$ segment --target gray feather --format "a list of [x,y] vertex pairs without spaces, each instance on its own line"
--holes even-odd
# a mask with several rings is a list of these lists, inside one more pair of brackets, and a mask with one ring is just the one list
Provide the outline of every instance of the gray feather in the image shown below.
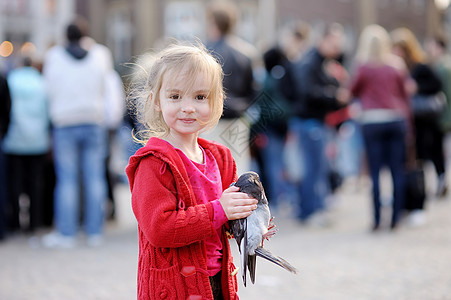
[[298,270],[285,260],[282,258],[278,256],[273,255],[270,251],[262,247],[257,247],[256,252],[255,250],[256,255],[276,264],[285,269],[295,274],[299,271]]

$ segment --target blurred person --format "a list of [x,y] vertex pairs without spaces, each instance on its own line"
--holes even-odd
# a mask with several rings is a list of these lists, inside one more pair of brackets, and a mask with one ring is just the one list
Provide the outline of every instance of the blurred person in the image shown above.
[[[328,112],[325,116],[324,121],[328,128],[329,128],[325,151],[328,165],[327,177],[331,194],[332,194],[342,185],[344,174],[344,170],[339,170],[339,160],[343,159],[342,154],[339,149],[343,131],[340,130],[343,125],[351,120],[350,106],[344,106],[344,107]],[[334,78],[341,84],[348,82],[350,76],[344,66],[345,56],[343,52],[334,59],[329,59],[324,66],[326,73]]]
[[291,194],[291,186],[287,179],[287,174],[282,154],[285,150],[285,141],[287,136],[288,121],[291,115],[291,103],[294,99],[295,92],[294,90],[295,82],[293,72],[293,61],[298,60],[305,47],[309,32],[309,25],[301,21],[287,27],[281,41],[276,45],[266,51],[263,55],[263,59],[266,71],[262,91],[263,96],[255,103],[259,108],[259,116],[258,121],[254,124],[251,131],[257,136],[254,139],[255,142],[250,145],[257,151],[260,158],[258,168],[271,204],[275,209],[278,204],[281,197],[286,198]]
[[111,68],[108,72],[105,79],[106,81],[105,93],[106,109],[106,124],[108,131],[108,149],[106,163],[106,178],[107,180],[109,208],[106,217],[111,220],[114,220],[116,216],[116,201],[114,193],[114,189],[117,179],[111,167],[112,166],[113,152],[113,147],[116,146],[117,138],[120,128],[123,123],[123,119],[125,115],[125,93],[122,80],[118,72]]
[[[393,52],[404,60],[412,78],[416,84],[415,89],[412,90],[412,95],[416,94],[421,95],[434,95],[442,90],[442,84],[438,76],[426,63],[426,55],[414,34],[408,28],[398,28],[391,32],[391,36],[393,43]],[[443,132],[440,127],[439,118],[428,119],[414,114],[415,142],[416,158],[421,161],[430,160],[433,162],[438,178],[438,185],[436,191],[437,196],[443,195],[446,191],[446,182],[445,167],[443,145]],[[412,225],[421,225],[425,222],[424,205],[424,200],[419,203],[413,203],[409,209],[412,209],[411,220]]]
[[285,35],[282,36],[279,47],[284,51],[285,55],[290,62],[296,62],[300,60],[305,53],[309,46],[310,34],[311,29],[309,23],[299,20],[298,20],[285,27]]
[[360,36],[356,57],[357,69],[353,77],[351,87],[351,94],[361,103],[361,112],[359,118],[362,128],[372,184],[373,212],[374,213],[372,231],[379,230],[381,223],[381,206],[379,177],[381,169],[385,166],[389,167],[391,173],[393,185],[393,198],[391,224],[392,229],[397,227],[404,204],[407,130],[410,114],[409,100],[405,82],[405,73],[401,72],[395,65],[396,59],[391,52],[391,42],[389,34],[383,27],[374,24],[365,27]]
[[[344,53],[341,53],[337,58],[328,60],[324,67],[328,75],[334,77],[338,82],[343,83],[347,82],[349,79],[349,75],[347,71],[344,66],[344,62],[345,58]],[[350,106],[346,106],[344,107],[327,113],[325,117],[325,123],[334,129],[338,129],[342,124],[350,119]]]
[[10,121],[11,102],[9,89],[6,78],[0,73],[0,241],[4,239],[7,231],[6,216],[7,187],[6,180],[6,162],[2,146],[4,137],[7,133]]
[[105,77],[105,118],[104,123],[108,131],[108,141],[107,154],[105,164],[107,187],[108,208],[106,212],[107,219],[111,220],[115,220],[116,207],[115,203],[114,188],[116,183],[116,179],[111,168],[111,162],[113,147],[116,141],[116,137],[123,120],[125,113],[125,94],[122,80],[119,74],[113,67],[113,58],[110,49],[103,45],[98,43],[91,37],[87,36],[83,36],[80,42],[82,47],[97,56],[100,62],[102,62],[107,70],[107,73]]
[[[440,121],[441,128],[445,135],[450,136],[451,128],[451,56],[448,52],[448,41],[443,34],[438,34],[428,40],[426,48],[430,62],[432,66],[441,80],[443,86],[442,88],[447,100],[447,106]],[[445,188],[441,194],[445,193],[447,189]]]
[[108,68],[97,52],[92,49],[87,50],[83,48],[80,42],[85,33],[78,19],[66,27],[67,43],[63,45],[56,45],[48,51],[45,58],[43,71],[49,92],[49,99],[50,115],[53,127],[53,150],[56,176],[55,199],[55,223],[56,231],[44,236],[43,241],[44,246],[68,248],[75,246],[77,242],[76,237],[78,232],[80,188],[79,173],[81,173],[82,185],[84,193],[84,230],[87,236],[87,245],[96,246],[102,242],[103,234],[104,211],[107,189],[105,174],[105,162],[107,150],[107,132],[105,124],[105,79],[108,73]]
[[230,184],[237,180],[236,165],[229,149],[218,143],[199,138],[199,133],[212,127],[219,121],[223,110],[224,92],[222,82],[223,73],[220,65],[204,47],[188,45],[171,45],[155,55],[153,64],[145,68],[137,68],[143,79],[136,75],[130,95],[134,100],[140,121],[146,127],[141,135],[143,146],[132,156],[126,169],[132,193],[132,208],[138,223],[139,243],[138,299],[166,298],[171,299],[237,299],[237,277],[226,232],[227,221],[247,217],[256,207],[257,201]]
[[340,24],[332,24],[326,28],[316,45],[304,55],[296,65],[294,71],[296,83],[296,101],[294,105],[295,116],[289,121],[289,131],[298,137],[303,160],[305,176],[299,186],[300,208],[298,218],[303,222],[324,225],[327,220],[324,219],[325,199],[330,193],[330,189],[328,181],[328,164],[325,152],[326,148],[328,130],[325,120],[326,114],[344,107],[349,102],[349,92],[325,67],[330,60],[334,60],[342,54],[344,38],[343,30]]
[[11,71],[8,75],[7,79],[11,97],[11,116],[9,128],[3,142],[3,150],[7,157],[8,211],[8,222],[9,228],[12,232],[22,229],[19,218],[20,209],[19,200],[21,195],[26,194],[29,199],[29,221],[26,230],[32,232],[42,226],[45,189],[45,169],[47,157],[50,149],[50,122],[48,112],[48,101],[46,88],[44,80],[40,72],[32,66],[32,60],[28,57],[24,57],[22,66]]
[[208,132],[201,135],[205,138],[213,140],[226,144],[230,149],[237,163],[238,175],[249,169],[250,165],[249,136],[250,137],[249,125],[241,120],[245,112],[250,105],[255,95],[254,86],[253,68],[252,64],[255,57],[256,50],[247,43],[236,36],[233,32],[238,16],[238,12],[236,6],[231,2],[216,2],[210,4],[207,10],[208,32],[208,40],[207,47],[211,52],[219,61],[222,66],[224,73],[224,87],[227,97],[224,103],[224,113],[217,126]]
[[124,126],[120,132],[121,135],[124,142],[124,148],[127,160],[128,162],[129,157],[133,155],[142,145],[137,142],[133,137],[136,133],[140,132],[140,126],[134,114],[130,108],[131,105],[127,104],[125,115],[123,121]]
[[[42,226],[45,228],[49,228],[53,226],[54,204],[55,173],[53,159],[53,155],[51,147],[45,159],[44,173],[45,181],[43,201],[41,210],[42,216]],[[33,58],[32,61],[32,66],[42,74],[43,62],[41,58]],[[51,131],[51,127],[49,130]]]

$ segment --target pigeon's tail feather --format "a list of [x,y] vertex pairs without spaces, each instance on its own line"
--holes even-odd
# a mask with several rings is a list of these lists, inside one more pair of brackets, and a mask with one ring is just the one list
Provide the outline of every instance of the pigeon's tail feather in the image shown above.
[[244,223],[244,228],[245,230],[242,238],[240,244],[240,249],[242,276],[244,286],[246,287],[247,279],[247,272],[246,267],[248,263],[247,241],[247,230],[246,232],[247,226],[247,220],[245,220]]
[[256,264],[256,255],[248,255],[248,259],[247,263],[251,280],[252,284],[256,283],[255,282]]
[[276,264],[285,269],[295,274],[299,271],[298,270],[285,260],[282,258],[274,255],[269,251],[261,247],[257,247],[255,251],[256,254],[261,257]]
[[246,272],[247,258],[247,254],[245,250],[246,248],[246,239],[243,238],[241,241],[240,250],[240,256],[242,277],[244,286],[246,286]]

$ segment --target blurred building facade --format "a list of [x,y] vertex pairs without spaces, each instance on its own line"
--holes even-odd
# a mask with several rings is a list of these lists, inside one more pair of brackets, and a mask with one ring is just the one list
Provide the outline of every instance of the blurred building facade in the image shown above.
[[[153,48],[166,37],[174,37],[180,39],[206,39],[206,24],[205,9],[210,0],[0,0],[0,41],[11,41],[17,54],[26,44],[35,51],[38,57],[42,57],[48,47],[63,40],[65,27],[76,15],[82,15],[90,21],[90,34],[95,40],[108,46],[112,51],[117,65],[128,61],[132,56]],[[442,22],[447,20],[445,12],[437,7],[437,2],[448,2],[444,0],[240,0],[234,0],[239,8],[240,14],[236,32],[243,38],[260,48],[264,48],[275,42],[278,36],[278,27],[298,19],[310,22],[314,31],[331,22],[338,22],[343,25],[350,39],[351,48],[361,29],[367,24],[378,23],[390,30],[399,26],[409,27],[422,39],[440,29]],[[6,69],[13,59],[6,60],[0,57],[0,69]]]
[[[53,44],[59,42],[61,38],[60,29],[67,24],[67,20],[73,16],[74,6],[75,0],[57,1],[59,0],[0,0],[0,70],[4,70],[12,67],[18,54],[25,52],[32,52],[39,57]],[[11,53],[8,51],[11,46]]]

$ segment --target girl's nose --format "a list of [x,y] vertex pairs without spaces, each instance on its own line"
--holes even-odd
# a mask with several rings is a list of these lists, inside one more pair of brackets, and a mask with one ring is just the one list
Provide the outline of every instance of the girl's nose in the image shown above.
[[192,113],[196,110],[195,109],[191,102],[186,102],[186,104],[185,102],[181,108],[182,112],[187,113]]

